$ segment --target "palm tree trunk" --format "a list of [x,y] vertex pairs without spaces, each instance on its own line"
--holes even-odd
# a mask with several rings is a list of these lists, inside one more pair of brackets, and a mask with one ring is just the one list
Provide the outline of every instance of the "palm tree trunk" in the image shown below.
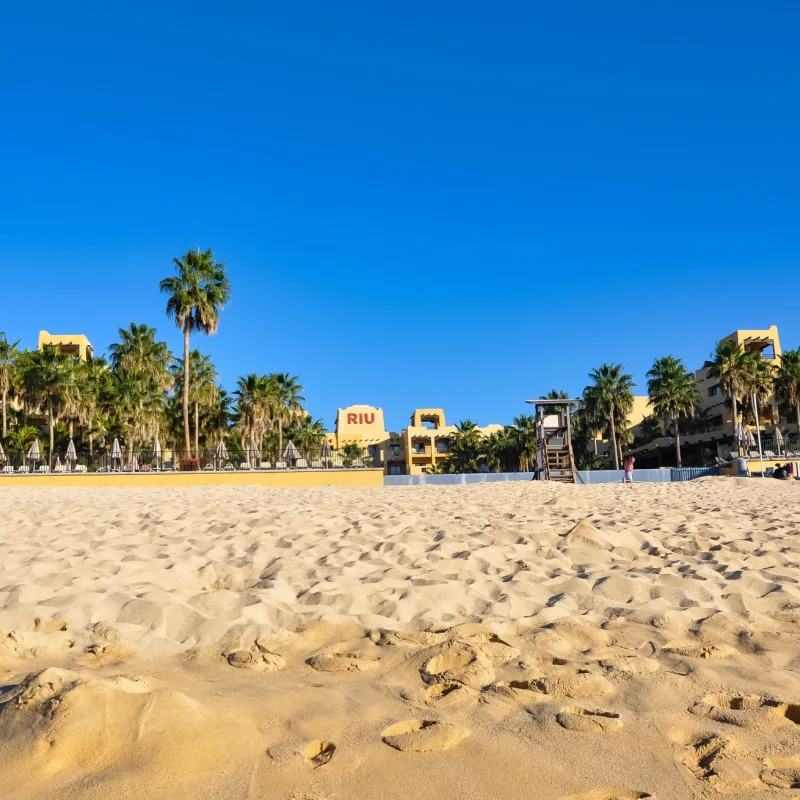
[[682,461],[680,441],[680,434],[678,420],[676,417],[675,422],[675,436],[676,456],[677,466],[679,469],[682,465]]
[[277,421],[278,426],[279,442],[279,458],[283,451],[283,423],[280,417]]
[[189,391],[190,369],[190,335],[188,323],[184,325],[184,369],[182,398],[184,425],[184,439],[186,458],[191,458],[191,445],[189,415]]
[[73,438],[74,432],[74,423],[73,419],[70,419],[68,423],[68,427],[69,433],[70,438]]
[[734,438],[736,435],[738,420],[738,412],[736,394],[731,394],[732,402],[732,412],[733,432]]
[[798,430],[797,432],[799,441],[800,439],[800,403],[796,403],[796,414],[797,426]]
[[[7,435],[7,392],[3,390],[2,395],[2,437],[4,440]],[[800,416],[798,420],[800,423]],[[800,408],[798,412],[800,414]]]
[[619,460],[617,448],[616,432],[614,420],[614,411],[613,404],[610,408],[611,412],[609,417],[610,421],[611,438],[612,440],[615,469],[619,471]]
[[54,437],[54,417],[52,396],[48,396],[49,445],[48,462],[49,469],[52,471],[53,461]]
[[199,456],[199,402],[195,399],[194,408],[194,437],[195,453]]

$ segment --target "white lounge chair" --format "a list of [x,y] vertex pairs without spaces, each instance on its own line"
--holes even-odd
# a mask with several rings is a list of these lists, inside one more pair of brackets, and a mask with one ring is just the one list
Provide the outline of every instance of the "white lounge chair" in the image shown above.
[[288,464],[284,461],[277,461],[275,464],[275,469],[287,469]]
[[306,459],[302,458],[298,458],[295,463],[295,467],[299,469],[307,469],[308,467],[308,463]]
[[76,464],[73,469],[73,472],[80,473],[84,474],[88,472],[88,468],[87,465],[80,464]]
[[2,468],[2,473],[9,474],[13,474],[15,468],[11,465],[7,465]]
[[27,465],[21,465],[16,468],[16,473],[19,474],[26,474],[30,472],[30,467]]
[[775,458],[775,454],[774,452],[770,450],[766,450],[765,452],[764,450],[764,457],[767,458],[773,459]]
[[230,463],[226,463],[224,467],[224,471],[235,471],[235,469],[234,465]]
[[251,465],[247,462],[241,462],[239,469],[240,470],[246,471],[251,470]]
[[214,471],[215,469],[214,464],[212,463],[207,463],[203,469],[205,471]]

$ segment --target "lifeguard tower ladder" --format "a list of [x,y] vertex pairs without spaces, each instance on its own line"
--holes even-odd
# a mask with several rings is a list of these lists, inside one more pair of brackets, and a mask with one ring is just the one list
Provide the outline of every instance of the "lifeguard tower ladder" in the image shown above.
[[535,420],[537,440],[534,479],[576,483],[576,474],[571,437],[571,407],[579,402],[574,399],[541,399],[525,401],[535,406]]

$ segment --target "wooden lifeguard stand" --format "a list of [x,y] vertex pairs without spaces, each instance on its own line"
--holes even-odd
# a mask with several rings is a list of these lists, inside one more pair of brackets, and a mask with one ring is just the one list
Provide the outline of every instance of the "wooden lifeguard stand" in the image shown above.
[[537,440],[534,479],[576,483],[576,474],[571,437],[571,407],[580,401],[573,399],[540,399],[525,401],[535,406],[535,420]]

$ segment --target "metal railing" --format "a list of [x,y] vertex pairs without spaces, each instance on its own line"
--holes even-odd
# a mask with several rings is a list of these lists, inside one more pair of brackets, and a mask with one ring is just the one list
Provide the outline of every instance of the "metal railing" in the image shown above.
[[[761,442],[762,452],[765,459],[787,459],[800,458],[800,439],[793,437],[786,437],[782,442],[772,437],[762,437]],[[718,456],[724,460],[736,457],[739,453],[735,444],[724,444],[718,446]],[[742,445],[741,452],[746,458],[759,458],[757,437],[754,443]]]
[[[377,456],[371,456],[366,448],[360,451],[353,448],[339,449],[321,447],[285,449],[281,452],[269,449],[246,449],[230,447],[225,451],[210,449],[194,453],[168,448],[157,453],[151,448],[138,448],[132,451],[122,446],[116,453],[109,450],[91,453],[78,449],[74,458],[68,457],[66,450],[55,449],[52,461],[52,473],[139,473],[189,471],[230,471],[320,469],[359,469],[381,466]],[[41,448],[39,455],[6,450],[0,461],[0,475],[44,474],[51,471],[48,448]]]

